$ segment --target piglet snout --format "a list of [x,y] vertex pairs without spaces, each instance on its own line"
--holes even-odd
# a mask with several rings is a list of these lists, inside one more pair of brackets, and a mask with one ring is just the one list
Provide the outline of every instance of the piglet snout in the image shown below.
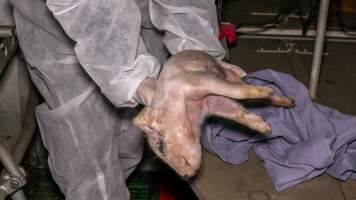
[[190,160],[185,157],[181,157],[181,167],[178,167],[177,173],[185,180],[187,180],[195,176],[197,172],[200,167],[200,159],[196,160]]

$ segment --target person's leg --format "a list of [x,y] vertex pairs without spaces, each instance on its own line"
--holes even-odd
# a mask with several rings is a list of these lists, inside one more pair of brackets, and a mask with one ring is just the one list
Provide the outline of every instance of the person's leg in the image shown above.
[[[35,13],[41,21],[36,21],[24,17],[26,10],[14,10],[16,21],[19,42],[26,59],[31,77],[37,87],[47,103],[40,105],[36,113],[40,129],[45,145],[49,152],[49,165],[54,179],[68,199],[74,200],[129,199],[129,194],[124,180],[141,159],[143,146],[141,133],[131,125],[131,121],[124,116],[120,116],[117,109],[102,95],[100,91],[79,65],[73,51],[73,44],[62,35],[60,30],[52,29],[60,26],[50,26],[41,27],[41,24],[55,24],[48,13]],[[45,1],[32,1],[26,6],[33,6],[32,10],[40,11],[45,9]]]

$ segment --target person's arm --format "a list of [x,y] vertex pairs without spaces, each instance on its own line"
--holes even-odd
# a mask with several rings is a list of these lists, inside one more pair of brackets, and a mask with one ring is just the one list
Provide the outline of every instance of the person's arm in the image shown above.
[[157,77],[160,67],[158,61],[152,56],[148,54],[140,36],[141,16],[135,1],[131,0],[109,0],[105,1],[91,0],[47,0],[47,5],[68,36],[76,43],[74,50],[79,61],[84,69],[100,88],[103,94],[117,107],[130,106],[135,106],[137,102],[134,97],[138,86],[145,79],[151,77]]
[[222,60],[225,55],[225,51],[218,38],[219,31],[218,27],[216,6],[213,0],[150,0],[149,10],[151,20],[155,27],[165,32],[164,43],[168,50],[173,55],[185,50],[200,50],[213,56],[223,67],[233,71],[241,77],[246,76],[246,72],[239,67],[225,62]]
[[213,0],[150,0],[150,18],[155,27],[165,32],[164,42],[169,52],[173,55],[184,50],[201,50],[213,56],[218,59],[222,59],[225,55],[225,51],[218,39],[218,29],[216,7]]

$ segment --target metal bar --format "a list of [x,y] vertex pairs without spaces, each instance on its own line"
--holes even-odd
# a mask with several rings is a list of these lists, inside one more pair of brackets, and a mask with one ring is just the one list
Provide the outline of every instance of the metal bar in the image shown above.
[[[18,44],[16,39],[12,38],[6,38],[5,40],[4,38],[0,44],[0,47],[3,46],[3,48],[0,48],[0,57],[2,57],[2,59],[0,59],[0,76],[4,70],[8,65],[9,62],[15,53],[18,48]],[[5,53],[5,48],[7,52],[7,56]]]
[[[0,178],[5,177],[7,171],[10,175],[19,177],[23,178],[23,174],[19,169],[19,165],[31,140],[33,136],[36,124],[35,115],[35,108],[39,101],[38,96],[35,90],[33,85],[31,83],[30,88],[30,92],[27,104],[27,109],[25,115],[26,115],[22,130],[23,131],[17,140],[15,144],[11,155],[0,143],[0,158],[5,168],[0,174]],[[12,194],[11,195],[11,199],[16,200],[26,200],[25,196],[22,190],[19,190]],[[0,192],[0,200],[5,199],[6,195],[2,192]],[[19,64],[20,61],[15,63]],[[13,65],[8,67],[14,67]]]
[[[8,151],[1,143],[0,146],[0,159],[3,166],[10,176],[16,176],[16,177],[24,179],[24,176],[17,165]],[[14,200],[26,200],[25,196],[22,190],[19,190],[17,191],[11,195],[11,198]],[[0,192],[0,199],[5,199],[7,195],[3,192]]]
[[38,96],[35,90],[33,85],[31,85],[29,98],[28,103],[27,105],[28,109],[26,113],[26,119],[24,125],[23,132],[17,141],[13,151],[12,153],[14,161],[17,165],[19,165],[24,155],[34,134],[36,125],[35,110],[36,106],[40,103],[39,102]]
[[[314,37],[318,34],[319,26],[319,24],[317,30],[317,31],[313,30],[309,30],[306,34],[306,36],[301,35],[303,34],[301,29],[289,29],[273,28],[245,27],[239,28],[235,31],[239,34],[258,35],[275,35],[282,36],[280,35],[287,36],[293,36],[310,37]],[[350,32],[350,34],[347,34],[341,31],[337,31],[331,30],[325,31],[324,27],[324,32],[326,37],[337,38],[345,38],[356,39],[356,36],[352,36],[353,32]],[[321,2],[326,1],[324,0]],[[325,22],[323,23],[326,23],[326,19]]]
[[[250,12],[250,15],[255,16],[271,16],[273,17],[277,15],[279,13],[271,12]],[[289,18],[298,18],[299,20],[300,16],[301,15],[294,14],[290,14],[286,16]],[[306,14],[301,17],[304,19],[306,19],[308,17]]]
[[14,36],[13,35],[13,27],[9,27],[5,26],[7,27],[0,27],[0,38],[5,38]]
[[325,36],[327,19],[328,15],[329,5],[329,0],[321,0],[320,3],[318,21],[317,30],[314,47],[314,54],[313,58],[312,67],[309,91],[310,89],[310,95],[312,99],[315,99],[316,97],[317,90],[320,72],[321,63],[322,59],[324,44],[324,40]]
[[1,144],[0,145],[0,159],[4,167],[11,176],[23,177],[21,176],[23,176],[18,167],[15,163],[7,149]]
[[[292,36],[277,35],[273,36],[265,35],[247,35],[243,34],[245,35],[240,35],[237,37],[244,39],[262,39],[281,40],[289,40],[306,41],[314,41],[314,38],[310,37]],[[356,37],[355,39],[331,38],[325,38],[325,41],[336,42],[355,43],[356,43]]]
[[[25,154],[25,153],[34,134],[36,125],[35,113],[35,109],[39,102],[38,96],[33,86],[31,84],[29,99],[27,106],[28,108],[26,114],[26,119],[24,125],[23,132],[17,141],[17,142],[14,149],[12,154],[14,159],[14,162],[18,165],[19,165]],[[24,193],[22,189],[18,191],[11,195],[11,199],[14,200],[26,200],[25,194]]]

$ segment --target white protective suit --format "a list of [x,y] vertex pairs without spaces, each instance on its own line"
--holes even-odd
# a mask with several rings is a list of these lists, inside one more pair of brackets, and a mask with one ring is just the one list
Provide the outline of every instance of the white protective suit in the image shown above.
[[129,199],[129,193],[125,184],[126,179],[141,159],[143,148],[143,140],[141,132],[133,126],[130,119],[134,116],[136,111],[132,108],[138,104],[134,98],[136,88],[146,77],[157,77],[162,63],[169,53],[173,54],[188,49],[202,50],[218,58],[222,58],[225,53],[217,38],[217,20],[214,0],[121,0],[9,0],[14,8],[18,39],[26,60],[31,77],[46,102],[38,107],[36,113],[39,126],[45,145],[49,152],[49,165],[54,179],[68,200],[96,200]]

